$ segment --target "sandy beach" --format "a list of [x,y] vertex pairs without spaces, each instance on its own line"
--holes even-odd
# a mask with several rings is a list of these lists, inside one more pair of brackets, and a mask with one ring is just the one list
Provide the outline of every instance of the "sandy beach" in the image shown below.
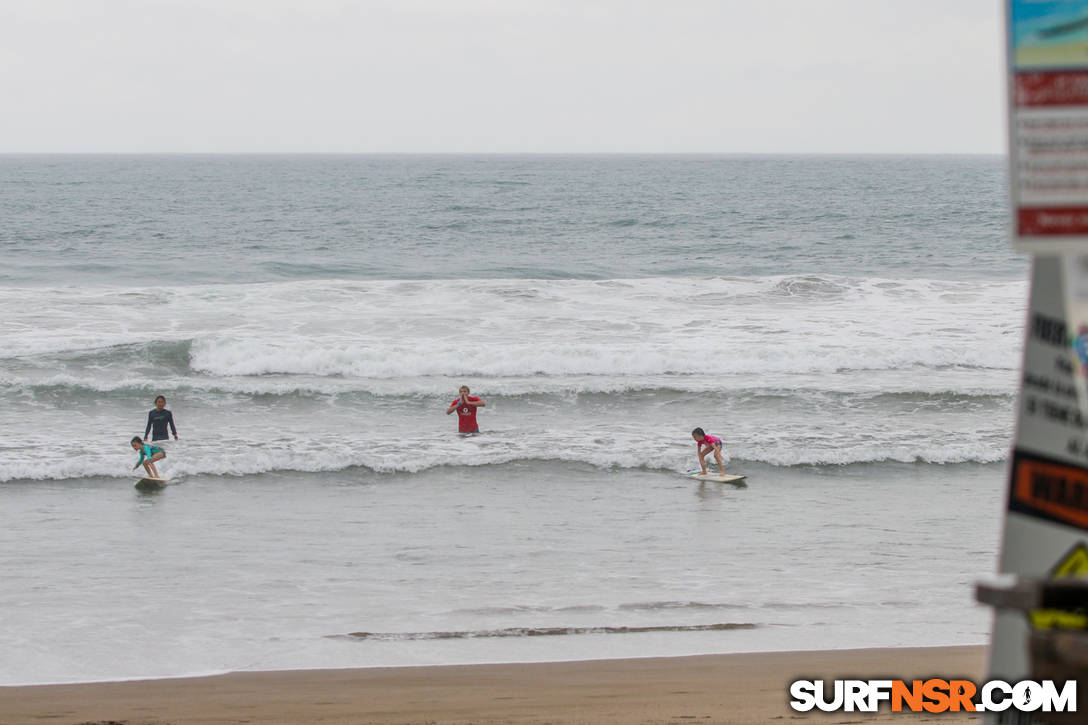
[[979,680],[983,673],[985,648],[981,646],[784,652],[548,663],[230,673],[208,677],[105,683],[0,688],[0,724],[11,725],[47,722],[65,724],[185,725],[340,723],[452,724],[697,723],[744,724],[809,719],[832,723],[888,721],[958,723],[976,721],[970,714],[795,713],[788,707],[788,683],[799,678],[813,679],[940,676]]

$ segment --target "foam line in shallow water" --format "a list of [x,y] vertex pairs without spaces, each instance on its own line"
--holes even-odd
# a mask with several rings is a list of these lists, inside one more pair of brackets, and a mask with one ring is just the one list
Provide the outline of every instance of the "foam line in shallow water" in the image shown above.
[[352,632],[347,635],[331,635],[335,637],[349,637],[354,639],[384,641],[456,639],[522,637],[579,635],[592,634],[626,634],[660,632],[698,632],[755,629],[758,625],[750,623],[716,623],[712,624],[644,626],[544,627],[516,627],[486,630],[386,633],[362,632]]

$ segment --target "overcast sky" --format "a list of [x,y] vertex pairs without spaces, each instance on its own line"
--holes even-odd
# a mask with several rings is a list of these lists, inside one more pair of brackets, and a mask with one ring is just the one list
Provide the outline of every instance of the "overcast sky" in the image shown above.
[[1003,0],[176,0],[1,0],[0,5],[0,152],[667,152],[1004,153],[1006,121]]

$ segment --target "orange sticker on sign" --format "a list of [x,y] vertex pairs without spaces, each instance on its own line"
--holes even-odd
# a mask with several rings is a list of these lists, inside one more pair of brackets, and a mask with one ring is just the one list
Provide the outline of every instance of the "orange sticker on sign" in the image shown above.
[[1084,529],[1088,529],[1088,470],[1068,465],[1018,455],[1015,460],[1010,500],[1010,509],[1051,519]]

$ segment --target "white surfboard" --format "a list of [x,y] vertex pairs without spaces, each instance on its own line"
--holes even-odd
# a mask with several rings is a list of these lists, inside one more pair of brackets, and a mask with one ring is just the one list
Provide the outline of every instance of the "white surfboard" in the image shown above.
[[745,480],[747,476],[739,475],[722,475],[715,473],[709,473],[704,474],[700,471],[689,471],[686,475],[694,480],[722,483],[738,483]]
[[162,488],[168,483],[169,479],[167,478],[163,478],[145,477],[138,480],[134,483],[135,488],[145,490],[152,490]]

